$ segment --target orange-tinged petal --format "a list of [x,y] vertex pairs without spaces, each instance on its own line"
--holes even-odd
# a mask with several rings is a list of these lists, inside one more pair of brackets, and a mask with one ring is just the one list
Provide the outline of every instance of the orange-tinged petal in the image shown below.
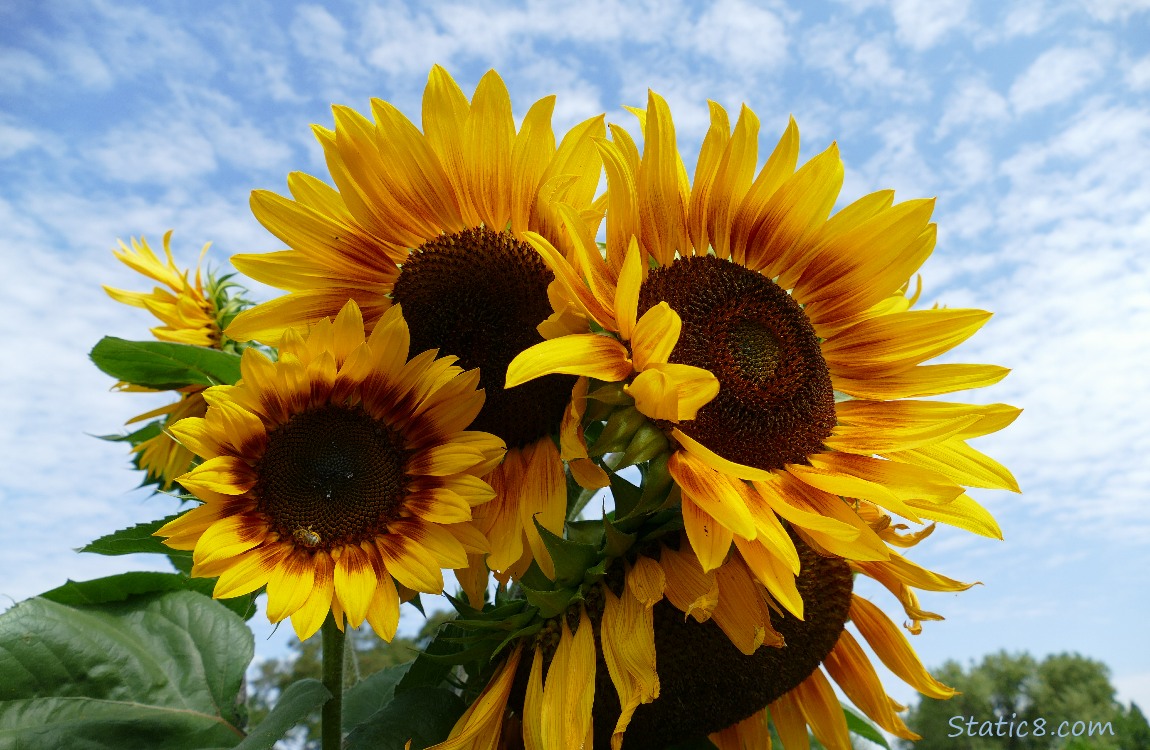
[[622,380],[632,373],[632,365],[625,346],[612,338],[597,334],[576,334],[541,342],[520,353],[508,364],[505,387],[511,388],[545,375],[558,373],[583,376],[614,382]]
[[827,750],[851,750],[852,745],[843,709],[822,669],[817,669],[793,690],[805,718],[815,736]]
[[611,306],[612,300],[601,300],[596,297],[562,253],[555,249],[549,240],[537,233],[529,231],[524,234],[524,239],[537,251],[544,262],[553,273],[569,299],[578,303],[590,317],[606,329],[612,330],[616,327]]
[[843,497],[868,500],[917,523],[921,521],[913,510],[887,488],[880,484],[849,474],[789,463],[786,467],[788,473],[814,488]]
[[511,161],[511,231],[517,234],[527,231],[540,186],[548,165],[556,150],[556,145],[551,123],[556,97],[552,95],[543,98],[534,103],[524,117],[512,148]]
[[712,571],[723,565],[734,537],[731,530],[717,521],[688,497],[684,496],[682,500],[681,509],[685,531],[693,549],[704,571]]
[[758,539],[749,541],[736,537],[734,541],[748,568],[759,582],[765,586],[775,600],[799,619],[804,619],[804,608],[802,598],[797,588],[795,574],[788,565],[771,551]]
[[796,691],[792,690],[768,705],[768,709],[778,735],[785,750],[810,750],[810,744],[806,720]]
[[905,637],[877,606],[857,595],[852,595],[850,618],[886,667],[904,681],[924,695],[937,699],[946,699],[952,697],[956,691],[935,680],[925,669]]
[[484,454],[476,448],[453,441],[445,444],[426,448],[408,460],[405,471],[410,475],[445,476],[464,472],[485,460]]
[[745,483],[711,468],[688,453],[676,451],[668,461],[668,468],[671,475],[682,489],[685,501],[688,498],[723,526],[732,532],[747,539],[755,539],[756,533],[754,521],[749,510],[745,496],[749,491]]
[[853,704],[885,730],[903,739],[916,740],[921,737],[909,730],[892,709],[891,703],[874,668],[861,648],[849,631],[844,629],[831,653],[824,660],[824,667]]
[[772,742],[769,727],[767,708],[763,708],[749,717],[718,732],[710,734],[708,738],[719,750],[772,750]]
[[901,374],[923,362],[955,347],[971,336],[989,320],[991,314],[985,311],[941,308],[895,313],[863,321],[832,336],[821,344],[821,349],[832,375],[853,378],[883,377]]
[[512,156],[515,134],[510,97],[504,82],[494,70],[489,70],[481,79],[475,91],[464,132],[464,154],[468,169],[468,192],[478,211],[479,217],[487,227],[504,227],[511,218],[511,197],[510,193]]
[[715,573],[720,597],[713,613],[714,622],[721,628],[733,645],[746,655],[751,655],[762,645],[775,647],[783,645],[782,638],[772,627],[770,621],[770,611],[763,596],[740,558],[732,557],[729,563],[719,568]]
[[718,585],[713,571],[704,571],[698,559],[687,544],[682,544],[678,551],[664,546],[661,551],[660,564],[665,576],[665,595],[674,606],[684,613],[684,619],[691,615],[700,623],[709,619],[718,602],[719,594]]

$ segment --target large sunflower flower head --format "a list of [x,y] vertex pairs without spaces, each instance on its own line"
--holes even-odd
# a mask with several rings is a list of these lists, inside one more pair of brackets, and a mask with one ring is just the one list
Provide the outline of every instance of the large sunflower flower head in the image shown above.
[[[423,96],[422,131],[387,101],[372,100],[370,119],[345,106],[334,106],[334,127],[313,129],[323,147],[334,188],[311,176],[295,172],[288,179],[291,198],[256,190],[251,201],[255,217],[290,248],[277,253],[237,255],[232,262],[245,274],[289,293],[239,315],[226,332],[236,338],[270,340],[337,312],[349,297],[358,303],[369,331],[393,303],[402,303],[415,351],[433,348],[457,357],[464,368],[478,368],[487,399],[474,426],[503,438],[509,448],[507,459],[489,480],[498,494],[477,520],[495,543],[486,565],[504,577],[524,571],[534,556],[546,570],[551,565],[532,520],[557,533],[562,529],[565,507],[564,465],[550,436],[558,432],[575,380],[560,374],[512,391],[503,388],[507,364],[523,350],[543,339],[537,327],[562,330],[564,322],[552,314],[572,304],[562,298],[551,271],[524,239],[530,231],[561,248],[569,244],[563,222],[573,220],[595,227],[602,216],[602,203],[593,201],[602,164],[592,138],[606,134],[601,115],[579,124],[557,143],[550,123],[556,97],[548,96],[532,104],[516,131],[508,90],[494,70],[483,76],[470,102],[445,69],[434,67]],[[463,577],[473,598],[481,596],[486,571],[477,558]]]
[[[130,246],[121,242],[113,252],[116,258],[132,269],[160,284],[148,292],[135,292],[104,286],[105,291],[118,302],[147,310],[163,324],[150,329],[156,340],[219,349],[236,349],[234,343],[227,340],[221,331],[248,302],[240,296],[232,293],[234,286],[227,278],[208,273],[206,282],[200,265],[211,243],[204,245],[194,271],[180,267],[175,261],[171,248],[171,230],[163,236],[164,261],[159,259],[144,237],[130,239]],[[146,481],[159,483],[164,490],[170,488],[175,477],[187,471],[195,456],[161,429],[186,417],[202,417],[206,408],[200,385],[179,389],[179,400],[131,418],[129,425],[159,418],[161,428],[153,435],[134,444],[138,467],[146,472]],[[151,389],[119,382],[116,389],[125,392],[155,392]]]
[[213,594],[226,599],[267,587],[269,620],[277,622],[288,616],[301,640],[315,633],[330,610],[339,625],[359,626],[365,619],[380,636],[390,641],[397,628],[399,601],[396,582],[411,590],[438,594],[443,588],[442,567],[463,567],[468,555],[487,552],[487,541],[470,523],[473,507],[491,499],[492,489],[479,478],[500,461],[506,448],[497,436],[466,429],[484,404],[476,370],[465,371],[432,349],[408,358],[411,337],[398,305],[385,312],[367,338],[358,305],[349,300],[335,318],[318,321],[306,338],[287,328],[275,363],[255,349],[244,350],[241,379],[236,386],[217,386],[204,391],[209,407],[204,417],[181,420],[170,432],[204,461],[177,481],[203,502],[156,532],[171,548],[193,550],[193,576],[219,577]]
[[913,588],[952,592],[969,586],[915,566],[891,548],[912,546],[931,533],[934,523],[913,532],[905,523],[942,522],[989,537],[1002,537],[992,517],[967,495],[964,486],[1019,490],[1010,472],[966,441],[1007,427],[1020,412],[1015,407],[934,401],[928,397],[992,385],[1008,373],[996,365],[924,364],[961,343],[983,326],[990,314],[980,310],[916,309],[909,282],[934,248],[933,200],[895,202],[892,190],[870,194],[833,214],[844,172],[835,145],[798,167],[799,136],[793,119],[758,174],[758,119],[745,106],[732,130],[726,112],[715,103],[692,181],[677,153],[672,115],[663,99],[652,93],[646,110],[634,110],[644,131],[642,154],[628,131],[612,125],[613,140],[596,140],[606,166],[608,193],[606,244],[602,251],[585,225],[569,224],[572,251],[563,251],[538,234],[527,236],[587,322],[583,333],[558,334],[524,352],[508,366],[508,388],[557,372],[591,379],[584,398],[614,411],[596,410],[613,470],[651,458],[652,446],[676,484],[686,547],[701,575],[730,576],[729,565],[745,569],[771,616],[749,631],[722,630],[744,656],[759,651],[786,618],[803,623],[830,607],[842,617],[777,694],[756,696],[762,703],[789,702],[787,735],[797,743],[809,724],[828,747],[849,747],[827,707],[837,704],[819,665],[823,664],[861,709],[894,734],[906,734],[853,639],[839,634],[848,615],[890,669],[933,698],[948,694],[923,669],[897,628],[847,585],[802,584],[806,558],[835,560],[839,574],[861,573],[878,581],[898,597],[917,632],[921,621],[942,618],[920,608]]

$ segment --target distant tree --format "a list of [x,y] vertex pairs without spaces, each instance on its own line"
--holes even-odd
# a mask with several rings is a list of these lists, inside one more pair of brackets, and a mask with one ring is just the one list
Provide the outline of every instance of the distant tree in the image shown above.
[[1039,662],[1029,655],[1000,652],[988,656],[967,671],[951,660],[935,673],[939,679],[962,692],[947,702],[925,698],[910,710],[906,721],[909,727],[924,737],[921,741],[902,745],[920,750],[1150,750],[1150,725],[1136,704],[1124,706],[1116,700],[1108,669],[1103,663],[1074,654],[1051,655]]
[[[453,617],[453,613],[447,611],[429,612],[427,620],[414,638],[398,636],[389,643],[382,640],[367,626],[348,631],[345,647],[344,684],[348,688],[381,669],[410,661],[429,643],[441,624]],[[305,678],[322,679],[321,639],[318,634],[305,641],[292,641],[289,647],[290,654],[282,659],[269,659],[259,663],[257,675],[250,680],[248,687],[249,726],[256,726],[269,712],[282,692],[292,683]],[[318,709],[305,725],[296,728],[289,737],[289,746],[305,750],[317,750],[320,746],[319,736],[320,716]]]

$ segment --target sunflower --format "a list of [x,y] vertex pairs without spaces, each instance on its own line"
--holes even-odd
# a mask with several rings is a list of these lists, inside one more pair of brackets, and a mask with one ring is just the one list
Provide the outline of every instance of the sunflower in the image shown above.
[[205,461],[176,480],[204,502],[156,531],[171,548],[193,550],[193,576],[219,577],[213,595],[227,599],[267,587],[267,615],[275,623],[288,616],[301,640],[313,635],[331,610],[342,629],[345,620],[356,628],[365,620],[386,641],[395,636],[399,604],[395,582],[415,591],[438,593],[443,589],[442,567],[462,567],[468,554],[483,554],[487,542],[470,523],[472,507],[491,499],[492,489],[479,478],[503,457],[504,443],[488,433],[465,430],[482,407],[484,394],[476,390],[479,374],[453,365],[454,359],[428,350],[409,359],[410,335],[398,305],[385,312],[366,341],[361,313],[354,301],[348,301],[335,318],[318,321],[305,340],[291,328],[284,333],[276,363],[252,348],[241,359],[242,379],[236,386],[216,386],[204,392],[209,405],[205,418],[186,419],[170,428],[176,438]]
[[597,140],[606,167],[609,198],[605,253],[601,254],[591,233],[564,207],[574,252],[566,254],[538,233],[526,235],[588,322],[585,332],[555,336],[518,356],[508,367],[508,389],[555,372],[623,383],[636,408],[663,431],[673,447],[668,466],[682,493],[682,513],[689,542],[707,572],[720,567],[734,545],[775,599],[795,616],[803,616],[794,581],[801,561],[784,522],[813,548],[851,561],[887,562],[889,550],[864,516],[885,510],[916,523],[936,520],[989,536],[999,536],[991,516],[964,492],[963,485],[1019,491],[1011,472],[966,442],[1010,425],[1021,410],[1003,404],[973,405],[920,398],[994,384],[1009,372],[994,365],[922,364],[961,343],[985,323],[990,314],[979,310],[912,309],[918,294],[908,296],[909,279],[931,253],[935,240],[931,199],[893,203],[893,191],[872,193],[831,216],[844,173],[834,145],[797,170],[799,135],[793,119],[756,179],[758,120],[745,106],[732,133],[724,109],[712,103],[712,121],[691,186],[676,150],[673,122],[667,104],[652,92],[647,111],[636,111],[645,131],[642,157],[625,130],[612,125],[613,141]]
[[[922,694],[935,698],[949,698],[955,691],[930,677],[903,635],[877,606],[852,592],[855,567],[841,558],[822,556],[796,536],[802,566],[796,584],[808,606],[803,619],[782,611],[736,551],[716,570],[705,571],[684,535],[672,534],[622,562],[578,604],[511,649],[471,709],[458,720],[448,740],[435,750],[470,750],[514,745],[520,735],[526,750],[579,746],[634,750],[656,750],[684,740],[708,735],[723,750],[768,747],[768,715],[791,747],[805,747],[808,726],[829,750],[849,750],[851,745],[832,679],[862,712],[895,736],[917,740],[895,712],[904,709],[888,697],[860,640],[892,671]],[[887,566],[918,587],[952,592],[971,585],[933,574],[896,555]],[[520,660],[532,653],[529,672]]]
[[[225,287],[210,277],[206,290],[198,263],[193,280],[188,278],[192,271],[180,269],[175,262],[170,245],[172,230],[162,237],[166,261],[160,261],[144,237],[130,239],[130,248],[121,241],[114,256],[130,268],[161,284],[150,292],[132,292],[104,286],[105,290],[114,300],[150,311],[163,325],[151,328],[151,332],[158,340],[221,349],[222,341],[222,321],[229,306]],[[170,487],[175,477],[187,471],[194,457],[192,453],[162,431],[156,435],[138,443],[132,448],[138,457],[138,468],[145,470],[148,481],[158,481],[164,490]],[[127,425],[161,417],[166,425],[187,417],[202,417],[206,409],[201,386],[180,389],[180,400],[129,419]],[[124,392],[157,392],[151,389],[120,382],[115,389]],[[210,243],[201,250],[201,260],[209,247]]]
[[[234,266],[253,278],[290,293],[239,315],[226,332],[237,340],[273,340],[289,327],[299,330],[334,313],[350,298],[359,304],[369,331],[393,303],[402,303],[415,351],[434,348],[459,358],[461,366],[478,369],[487,400],[474,425],[505,440],[508,459],[488,477],[497,497],[477,513],[476,522],[495,545],[485,563],[504,580],[525,570],[534,557],[548,574],[552,564],[533,522],[561,534],[566,496],[563,461],[550,436],[558,432],[576,379],[552,375],[514,392],[503,389],[507,364],[520,352],[543,339],[538,328],[554,333],[568,332],[572,317],[552,314],[575,303],[563,299],[550,271],[524,239],[529,231],[547,238],[553,246],[567,247],[563,223],[554,206],[561,200],[591,228],[602,218],[602,202],[592,202],[602,168],[592,137],[605,134],[601,115],[579,124],[556,145],[550,122],[556,97],[540,99],[529,109],[516,133],[507,87],[493,70],[482,78],[470,103],[446,70],[434,67],[423,97],[423,132],[386,101],[372,100],[373,121],[344,106],[334,107],[334,130],[315,126],[336,190],[311,176],[294,172],[287,181],[292,198],[255,190],[251,202],[256,219],[291,248],[277,253],[234,255]],[[479,557],[460,576],[473,602],[481,598],[487,574]],[[591,470],[595,480],[606,485],[606,476]]]

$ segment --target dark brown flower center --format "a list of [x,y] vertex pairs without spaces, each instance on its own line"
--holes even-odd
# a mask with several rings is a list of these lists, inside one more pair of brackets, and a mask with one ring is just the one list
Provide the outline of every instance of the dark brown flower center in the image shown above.
[[[772,626],[785,638],[785,647],[761,646],[751,657],[741,653],[713,621],[695,622],[664,599],[653,607],[657,667],[661,690],[658,700],[638,707],[626,732],[623,750],[657,750],[713,733],[746,718],[803,682],[832,651],[845,625],[849,611],[853,581],[848,564],[840,558],[823,557],[794,536],[802,567],[796,583],[804,604],[805,620],[772,612]],[[600,651],[593,715],[595,747],[606,747],[621,709]]]
[[270,518],[273,530],[305,547],[329,549],[343,544],[356,543],[386,531],[386,522],[397,518],[406,489],[406,455],[401,434],[360,409],[328,405],[294,415],[287,423],[269,432],[266,450],[255,465],[258,480],[255,490],[259,510]]
[[709,256],[678,259],[668,266],[652,270],[640,290],[638,314],[665,300],[682,318],[682,333],[669,361],[708,369],[721,381],[719,395],[699,411],[696,419],[679,425],[684,432],[729,460],[764,469],[782,468],[786,463],[800,463],[819,450],[836,423],[833,388],[817,335],[799,304],[784,290],[763,275],[729,261]]
[[508,233],[476,227],[428,242],[409,256],[394,287],[393,298],[401,304],[410,329],[412,354],[436,347],[442,355],[456,355],[465,369],[480,367],[480,386],[485,392],[485,405],[470,428],[495,433],[511,448],[526,446],[558,429],[575,378],[568,376],[545,376],[512,389],[504,389],[507,366],[517,354],[544,340],[535,328],[552,313],[546,289],[554,277],[535,251]]

